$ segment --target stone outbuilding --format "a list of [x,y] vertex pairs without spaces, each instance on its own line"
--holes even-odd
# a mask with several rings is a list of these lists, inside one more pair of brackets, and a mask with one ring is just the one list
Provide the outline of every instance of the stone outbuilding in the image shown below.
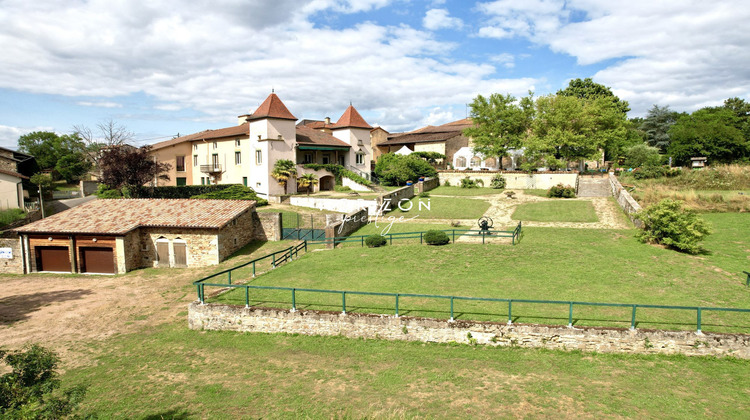
[[151,199],[98,199],[19,228],[15,230],[20,236],[26,272],[54,272],[118,274],[139,268],[152,267],[197,267],[214,265],[227,258],[254,238],[255,201],[237,200]]

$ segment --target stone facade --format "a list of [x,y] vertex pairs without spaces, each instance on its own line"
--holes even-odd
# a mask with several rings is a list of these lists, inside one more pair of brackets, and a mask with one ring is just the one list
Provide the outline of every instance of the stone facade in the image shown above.
[[0,248],[10,248],[12,256],[12,258],[0,258],[0,274],[24,274],[24,262],[22,248],[22,243],[19,237],[13,236],[14,237],[0,238]]
[[140,228],[140,237],[141,253],[149,258],[144,258],[141,267],[156,267],[158,262],[156,257],[157,253],[157,248],[156,241],[161,238],[168,240],[170,244],[170,255],[174,255],[173,248],[174,240],[178,239],[186,242],[187,254],[187,267],[198,267],[214,265],[220,263],[218,248],[218,231],[210,229],[159,228]]
[[409,200],[415,196],[415,186],[404,186],[404,187],[397,189],[385,194],[379,196],[377,200],[378,212],[373,213],[376,214],[381,214],[379,210],[383,208],[383,212],[389,211],[383,207],[383,203],[387,201],[389,202],[389,206],[388,206],[391,210],[397,207],[399,202],[403,200]]
[[681,331],[664,331],[566,327],[484,322],[453,321],[408,317],[398,317],[382,315],[346,314],[335,312],[303,311],[292,312],[280,309],[252,308],[194,302],[189,305],[188,323],[190,328],[196,330],[224,330],[248,332],[279,333],[348,337],[441,343],[457,343],[496,346],[510,346],[607,353],[680,354],[691,356],[728,356],[750,360],[750,335],[738,334],[703,333]]
[[252,208],[234,219],[228,224],[218,231],[218,251],[219,261],[224,260],[253,240],[254,236],[254,215],[256,209]]
[[261,241],[277,241],[281,240],[282,234],[282,218],[281,213],[270,213],[265,212],[261,213],[253,212],[253,239]]
[[432,178],[427,178],[423,181],[418,182],[416,185],[416,193],[418,194],[429,191],[439,186],[439,177],[434,177]]
[[[325,229],[325,235],[326,239],[349,236],[352,233],[368,223],[369,218],[367,208],[344,215],[339,215],[338,220],[329,222]],[[329,248],[333,248],[336,244],[332,241],[326,245]]]
[[633,214],[641,210],[641,206],[620,183],[616,176],[612,173],[609,173],[609,181],[612,189],[612,193],[620,206],[626,213],[634,224],[639,228],[643,228],[643,222],[634,218]]
[[499,173],[506,179],[506,189],[548,189],[555,185],[560,184],[572,186],[576,186],[576,180],[578,176],[578,172],[535,172],[531,173],[516,171],[457,171],[441,171],[438,173],[441,185],[444,185],[448,180],[452,186],[459,186],[462,179],[468,177],[474,180],[482,179],[485,187],[489,187],[494,176]]

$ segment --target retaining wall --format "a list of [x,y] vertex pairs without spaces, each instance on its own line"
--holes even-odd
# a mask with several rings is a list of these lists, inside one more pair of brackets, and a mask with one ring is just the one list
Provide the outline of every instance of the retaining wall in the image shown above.
[[750,335],[664,331],[593,328],[574,328],[520,324],[509,325],[502,323],[458,321],[452,322],[434,319],[360,314],[342,314],[337,312],[305,311],[292,312],[280,309],[252,308],[194,302],[189,305],[188,323],[190,328],[196,330],[224,330],[248,332],[281,333],[329,336],[340,335],[351,338],[359,338],[446,343],[452,342],[496,346],[513,346],[609,353],[676,354],[710,356],[730,356],[750,360]]
[[452,186],[460,186],[461,179],[468,177],[474,180],[481,179],[484,183],[484,187],[490,187],[492,178],[499,173],[506,179],[506,189],[548,189],[555,185],[559,184],[575,186],[578,173],[566,171],[564,172],[535,172],[531,173],[518,171],[462,171],[450,170],[448,171],[439,171],[438,174],[440,180],[440,184],[444,185],[448,180]]
[[[412,184],[412,186],[405,186],[389,192],[382,195],[378,197],[377,202],[378,209],[383,208],[384,212],[389,211],[383,207],[383,203],[388,199],[390,209],[396,208],[399,202],[403,200],[409,200],[415,196],[415,188]],[[382,214],[377,211],[370,214]]]
[[270,241],[277,241],[281,240],[282,234],[282,217],[281,213],[271,212],[254,212],[253,219],[253,240]]
[[[337,215],[338,220],[334,222],[329,222],[325,229],[325,239],[348,236],[352,233],[368,223],[369,209],[365,208],[345,215]],[[331,249],[336,245],[332,242],[326,246]]]
[[372,189],[351,179],[346,177],[342,177],[342,186],[345,186],[350,188],[355,191],[364,192],[370,192],[373,190]]
[[377,200],[351,199],[343,199],[321,198],[301,196],[292,196],[289,200],[289,205],[313,208],[344,213],[351,213],[366,208],[370,214],[377,214],[378,204]]
[[622,209],[624,210],[636,227],[641,228],[643,227],[643,222],[639,220],[634,219],[633,214],[643,209],[640,205],[621,184],[617,178],[613,173],[609,173],[609,179],[613,195]]
[[440,184],[439,177],[433,177],[431,178],[427,178],[423,181],[418,182],[416,185],[416,192],[417,194],[432,190],[432,189],[437,188]]
[[15,233],[6,237],[0,238],[0,248],[3,248],[4,252],[0,253],[0,274],[24,274],[23,252],[21,246],[21,240]]

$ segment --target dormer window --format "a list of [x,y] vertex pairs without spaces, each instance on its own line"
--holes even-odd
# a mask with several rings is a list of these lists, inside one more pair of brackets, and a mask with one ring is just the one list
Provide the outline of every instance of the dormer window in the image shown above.
[[218,143],[219,142],[215,141],[213,143],[213,149],[217,149],[218,147]]
[[235,141],[235,145],[236,147],[240,147],[241,145],[241,141],[240,139],[236,139]]

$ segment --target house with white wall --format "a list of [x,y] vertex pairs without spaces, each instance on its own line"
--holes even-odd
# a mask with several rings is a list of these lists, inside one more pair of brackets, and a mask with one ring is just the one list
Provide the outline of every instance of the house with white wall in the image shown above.
[[304,168],[304,164],[338,164],[364,177],[369,177],[372,154],[370,135],[372,128],[351,104],[335,124],[329,121],[304,120],[298,125],[294,116],[275,93],[271,93],[253,113],[240,115],[236,126],[213,130],[207,130],[152,145],[151,154],[156,160],[173,164],[169,181],[154,181],[161,185],[242,184],[253,188],[260,196],[271,197],[297,192],[296,182],[288,182],[285,191],[283,186],[271,176],[275,162],[282,159],[294,161],[297,165],[298,177],[311,171],[319,177],[319,189],[334,189],[333,173],[326,170],[315,170]]

